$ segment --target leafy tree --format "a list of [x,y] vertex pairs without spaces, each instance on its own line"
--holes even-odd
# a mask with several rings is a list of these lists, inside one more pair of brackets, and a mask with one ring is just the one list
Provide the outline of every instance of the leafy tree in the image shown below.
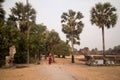
[[104,27],[107,27],[109,29],[111,26],[114,27],[117,21],[117,19],[116,8],[111,5],[111,4],[107,2],[103,4],[101,3],[96,4],[95,7],[92,8],[90,13],[91,17],[91,19],[90,19],[92,24],[94,24],[100,28],[102,28],[102,33],[103,47],[103,55],[105,58],[105,48],[104,33]]
[[98,50],[97,48],[94,48],[91,50],[92,54],[97,54]]
[[47,59],[47,55],[48,56],[50,52],[49,39],[48,40],[50,32],[51,31],[46,30],[43,35],[44,35],[44,45],[45,53],[44,51],[45,59]]
[[4,20],[5,16],[5,12],[3,8],[2,9],[2,4],[4,1],[5,0],[0,0],[0,29],[2,27],[5,21]]
[[112,54],[112,48],[110,48],[104,52],[107,54]]
[[120,54],[120,45],[116,46],[115,46],[112,51],[114,54]]
[[31,28],[30,35],[30,45],[31,43],[30,48],[30,52],[34,54],[31,54],[31,56],[33,56],[37,55],[38,60],[37,58],[37,60],[41,61],[40,60],[41,57],[39,56],[43,53],[44,53],[45,50],[44,45],[44,33],[46,30],[46,26],[45,26],[42,24],[37,25],[39,24],[35,25]]
[[59,43],[60,39],[59,34],[53,30],[51,31],[50,32],[48,37],[48,41],[47,41],[49,45],[50,51],[51,54],[52,52],[53,56],[53,63],[54,61],[54,50],[55,46]]
[[54,52],[57,56],[58,55],[59,58],[61,54],[64,59],[65,57],[65,56],[70,54],[70,46],[67,44],[65,44],[67,43],[61,40],[55,47]]
[[11,9],[11,14],[8,19],[8,20],[13,21],[20,30],[22,32],[25,34],[26,34],[27,38],[26,36],[27,40],[26,44],[27,46],[27,59],[28,57],[27,62],[29,65],[29,34],[31,27],[32,24],[35,24],[36,12],[29,3],[25,5],[22,5],[24,4],[20,2],[15,4],[16,6],[12,8]]
[[69,10],[68,13],[64,12],[61,17],[62,21],[61,19],[62,27],[62,31],[66,34],[67,42],[71,42],[72,52],[72,63],[74,63],[74,54],[73,56],[74,50],[74,44],[80,44],[79,40],[80,40],[79,36],[83,29],[83,25],[84,26],[81,20],[83,17],[82,13],[73,11],[74,10]]
[[24,4],[20,2],[19,3],[15,3],[15,7],[11,8],[11,14],[9,16],[8,20],[14,21],[14,24],[15,22],[17,27],[17,24],[21,32],[26,33],[26,32],[28,29],[29,26],[30,28],[30,25],[27,25],[27,24],[29,20],[29,24],[34,23],[35,23],[36,13],[36,12],[32,7],[30,4],[26,5],[22,5]]
[[0,47],[1,45],[0,50],[0,55],[2,55],[1,59],[3,59],[4,60],[3,63],[5,60],[5,56],[7,56],[9,55],[9,47],[11,47],[13,45],[17,46],[17,45],[19,38],[19,30],[15,27],[12,25],[4,25],[2,28],[2,30],[0,30],[1,35],[0,38],[1,38],[0,41]]
[[18,36],[19,38],[17,42],[16,49],[16,53],[14,57],[14,59],[15,61],[13,62],[18,63],[26,63],[27,61],[27,52],[26,54],[27,50],[26,46],[28,45],[24,44],[28,41],[26,39],[26,35],[24,35],[24,33],[19,32],[20,34]]
[[[4,1],[5,0],[0,0],[0,67],[4,64],[4,60],[6,59],[4,59],[6,55],[5,52],[6,51],[7,52],[6,46],[7,47],[5,44],[5,40],[4,42],[5,39],[4,34],[5,34],[4,27],[5,19],[4,21],[5,17],[5,12],[2,6],[2,4]],[[6,49],[6,50],[5,51],[5,49]]]

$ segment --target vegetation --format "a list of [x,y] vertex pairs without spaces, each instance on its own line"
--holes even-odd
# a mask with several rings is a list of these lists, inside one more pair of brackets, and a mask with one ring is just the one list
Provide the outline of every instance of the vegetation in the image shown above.
[[20,3],[16,3],[15,6],[16,7],[11,8],[11,14],[9,18],[7,19],[10,21],[14,22],[17,27],[19,27],[20,31],[24,33],[27,37],[26,46],[27,44],[26,48],[27,46],[27,61],[29,64],[29,34],[31,27],[31,25],[35,24],[36,12],[32,7],[30,4],[23,5],[23,3],[19,2]]
[[[3,0],[1,0],[0,3],[0,47],[0,65],[1,67],[4,63],[5,65],[5,56],[8,56],[9,54],[9,47],[13,45],[17,46],[16,47],[16,53],[14,57],[14,63],[27,63],[28,61],[28,59],[31,61],[29,62],[35,62],[39,63],[40,59],[41,59],[41,55],[43,54],[47,56],[50,52],[56,55],[58,54],[57,52],[57,51],[63,53],[62,52],[58,49],[56,52],[56,46],[60,44],[60,39],[59,34],[55,31],[54,30],[50,31],[47,30],[47,26],[46,26],[43,24],[36,24],[35,22],[36,12],[32,7],[30,4],[24,5],[20,1],[19,3],[15,3],[15,7],[11,8],[11,13],[5,22],[5,12],[3,8],[2,9],[2,4]],[[27,58],[28,56],[28,47],[29,49],[30,47],[29,54],[30,58],[29,58]],[[30,32],[29,33],[30,34],[29,36],[30,38],[28,39],[28,28]],[[69,52],[68,46],[66,50],[64,50],[64,51]],[[64,46],[67,46],[67,44],[64,44]],[[64,53],[65,55],[66,53],[64,52]],[[29,43],[29,47],[28,46]],[[67,54],[69,54],[68,52]],[[30,21],[27,21],[28,20]]]
[[[5,51],[5,48],[7,48],[6,44],[7,44],[3,35],[4,33],[5,35],[4,26],[4,22],[5,16],[5,12],[2,6],[2,4],[4,1],[5,0],[0,0],[0,68],[4,63],[4,58],[6,54],[2,54],[3,51],[4,53],[7,49]],[[4,41],[4,45],[3,43]]]
[[50,32],[48,38],[49,42],[48,40],[48,43],[50,47],[50,53],[52,53],[52,52],[55,47],[55,45],[59,43],[60,38],[58,34],[58,33],[53,30],[51,31]]
[[65,44],[67,43],[61,40],[59,43],[59,44],[56,45],[54,52],[57,56],[58,54],[59,59],[62,54],[62,58],[66,58],[64,57],[70,55],[70,46],[67,44]]
[[81,31],[82,33],[83,27],[84,26],[81,20],[83,17],[82,13],[73,11],[74,10],[69,10],[68,13],[64,12],[61,17],[62,21],[61,19],[62,27],[63,34],[64,32],[66,35],[67,41],[68,42],[66,43],[71,42],[72,52],[72,63],[74,63],[74,44],[80,44],[79,40],[81,39],[79,38],[80,36]]
[[107,49],[105,53],[108,54],[115,55],[113,54],[118,54],[119,56],[120,52],[120,45],[116,46],[113,48],[109,48],[108,51]]
[[[5,0],[0,0],[0,67],[5,64],[5,57],[9,55],[9,47],[13,45],[15,45],[16,49],[16,53],[14,57],[14,63],[36,63],[40,63],[41,57],[41,55],[45,55],[45,59],[47,57],[49,53],[52,53],[54,57],[54,55],[58,55],[59,58],[62,54],[62,56],[64,59],[66,55],[70,55],[71,52],[72,58],[72,63],[74,63],[74,49],[75,51],[74,45],[76,44],[80,44],[80,33],[82,32],[84,25],[81,20],[83,17],[82,13],[78,11],[78,12],[71,10],[68,11],[68,13],[64,12],[63,13],[61,16],[62,31],[66,34],[66,38],[67,38],[66,42],[60,39],[59,33],[58,33],[54,30],[49,31],[45,25],[43,24],[36,24],[36,12],[28,2],[27,0],[27,4],[25,5],[22,3],[21,2],[15,3],[15,6],[10,9],[11,12],[8,18],[5,18],[5,12],[2,6],[2,4],[4,1]],[[109,3],[103,3],[105,4],[98,3],[96,6],[91,9],[91,23],[94,24],[95,24],[101,28],[102,28],[103,44],[103,53],[105,53],[104,36],[104,27],[110,28],[111,26],[114,27],[114,24],[115,26],[117,20],[116,9]],[[120,52],[120,46],[116,46],[112,49],[110,49],[106,51],[106,54],[119,54]],[[96,48],[91,51],[96,52],[97,52],[97,48]],[[67,43],[71,42],[71,48],[69,44]]]
[[[46,30],[46,26],[42,24],[38,24],[36,25],[35,25],[31,27],[30,36],[30,54],[31,52],[30,56],[34,59],[32,60],[37,60],[38,62],[38,64],[41,59],[40,55],[41,57],[41,53],[42,55],[45,51],[44,45],[45,47],[44,40],[44,33]],[[33,56],[35,57],[32,57]]]
[[90,12],[91,16],[91,20],[90,18],[92,24],[94,24],[100,28],[102,28],[102,33],[103,47],[103,55],[105,58],[105,48],[104,33],[104,27],[107,27],[109,29],[111,26],[114,27],[117,21],[117,19],[116,8],[111,5],[111,4],[107,2],[107,3],[102,4],[100,3],[96,4],[96,6],[91,9],[91,14]]

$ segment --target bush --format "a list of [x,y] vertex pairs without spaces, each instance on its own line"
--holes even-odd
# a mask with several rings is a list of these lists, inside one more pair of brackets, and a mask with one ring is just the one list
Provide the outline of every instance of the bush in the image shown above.
[[0,67],[2,67],[5,63],[5,56],[8,56],[9,55],[6,49],[6,51],[2,50],[4,51],[0,52]]
[[19,52],[21,53],[16,53],[14,57],[14,63],[23,64],[21,63],[26,63],[27,61],[27,54],[24,52]]

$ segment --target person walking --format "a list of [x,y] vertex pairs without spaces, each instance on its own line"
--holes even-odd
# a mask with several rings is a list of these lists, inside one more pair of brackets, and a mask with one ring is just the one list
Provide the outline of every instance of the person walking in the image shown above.
[[49,57],[49,64],[53,63],[52,62],[52,54],[50,53],[48,57]]

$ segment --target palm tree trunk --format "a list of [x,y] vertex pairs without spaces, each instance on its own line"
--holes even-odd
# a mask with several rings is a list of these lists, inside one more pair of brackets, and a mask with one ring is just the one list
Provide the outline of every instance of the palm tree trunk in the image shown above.
[[[30,29],[29,25],[28,14],[27,16],[27,25],[28,29],[27,34],[27,64],[29,64],[29,33]],[[26,4],[28,5],[28,0],[26,0]]]
[[102,41],[103,45],[103,57],[105,57],[105,38],[104,31],[104,27],[102,27],[102,39],[103,43]]
[[29,64],[29,31],[27,31],[27,64]]
[[73,34],[72,37],[72,43],[71,41],[72,49],[72,54],[71,56],[72,58],[71,57],[72,61],[71,59],[72,63],[75,63],[74,57],[73,53],[74,55],[74,50],[73,39]]
[[105,51],[105,38],[104,31],[104,27],[102,27],[102,35],[103,47],[103,64],[106,64]]

